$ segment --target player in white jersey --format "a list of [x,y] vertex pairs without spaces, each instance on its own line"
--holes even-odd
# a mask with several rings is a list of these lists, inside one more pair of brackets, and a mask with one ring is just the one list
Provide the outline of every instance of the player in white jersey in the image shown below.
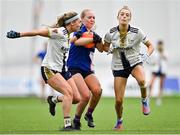
[[[123,105],[123,101],[127,80],[130,74],[136,79],[141,89],[142,103],[143,114],[147,116],[150,112],[150,110],[149,105],[147,100],[146,85],[144,70],[142,64],[142,63],[146,61],[148,57],[152,54],[153,50],[153,46],[147,38],[140,29],[132,27],[129,23],[131,19],[131,13],[130,9],[126,6],[123,7],[123,8],[119,10],[117,18],[119,22],[118,26],[113,28],[105,35],[104,42],[104,51],[112,53],[112,66],[111,66],[114,77],[114,82],[115,100],[115,106],[117,117],[117,122],[115,126],[115,130],[122,130],[122,119]],[[140,44],[141,42],[145,44],[147,47],[147,54],[144,54],[143,57],[140,55]]]
[[163,41],[159,40],[156,46],[156,50],[154,54],[153,54],[151,59],[152,61],[151,63],[153,67],[152,68],[152,77],[150,81],[150,96],[152,96],[154,81],[155,83],[156,78],[157,78],[161,79],[159,81],[159,89],[156,102],[157,105],[161,105],[161,98],[162,98],[164,82],[166,77],[167,67],[167,55],[164,49],[164,45]]
[[47,83],[53,88],[59,92],[63,94],[63,96],[49,96],[48,98],[49,108],[52,115],[55,115],[55,106],[57,102],[62,101],[62,107],[64,118],[64,126],[63,130],[72,130],[73,128],[72,129],[70,114],[72,103],[78,103],[80,100],[80,95],[74,81],[71,77],[71,75],[66,69],[66,54],[68,51],[70,46],[69,45],[69,41],[70,33],[79,30],[81,24],[77,13],[75,12],[68,12],[63,15],[59,17],[58,18],[57,24],[55,25],[51,28],[44,28],[27,32],[21,32],[11,31],[7,33],[7,37],[10,38],[16,38],[33,36],[37,36],[37,35],[50,38],[49,39],[49,44],[48,42],[47,52],[44,59],[42,63],[41,70],[42,76],[45,82]]

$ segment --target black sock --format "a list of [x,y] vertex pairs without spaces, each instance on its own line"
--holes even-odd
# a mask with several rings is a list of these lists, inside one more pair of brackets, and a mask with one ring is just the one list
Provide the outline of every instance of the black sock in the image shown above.
[[89,107],[87,113],[85,114],[89,115],[93,115],[92,114],[94,110],[95,109],[93,109]]
[[81,116],[77,115],[76,114],[74,119],[77,121],[80,121]]

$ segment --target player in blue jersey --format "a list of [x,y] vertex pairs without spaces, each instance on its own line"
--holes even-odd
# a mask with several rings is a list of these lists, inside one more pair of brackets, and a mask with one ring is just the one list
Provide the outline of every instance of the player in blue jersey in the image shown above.
[[47,43],[45,41],[44,45],[44,49],[38,52],[36,56],[39,60],[40,58],[40,61],[44,61],[43,60],[46,54],[47,48]]
[[75,40],[71,40],[72,43],[70,48],[69,55],[67,62],[68,69],[71,73],[81,95],[81,100],[78,104],[73,122],[74,126],[75,129],[80,130],[81,124],[80,122],[81,116],[85,109],[90,99],[90,101],[89,106],[86,113],[84,118],[87,122],[88,126],[92,128],[96,126],[94,125],[93,121],[93,117],[92,114],[98,103],[100,99],[102,91],[101,86],[99,81],[95,75],[94,70],[94,65],[93,60],[94,56],[95,48],[100,48],[101,38],[92,30],[95,24],[95,15],[93,11],[89,9],[86,9],[82,11],[81,16],[82,25],[80,31],[74,34]]
[[63,130],[67,131],[72,130],[74,129],[71,123],[71,119],[70,115],[72,103],[78,103],[80,99],[80,96],[78,90],[74,81],[71,76],[71,74],[67,71],[66,62],[66,54],[68,53],[69,49],[69,41],[70,33],[74,32],[79,30],[81,24],[80,21],[78,14],[75,12],[68,12],[57,18],[58,19],[57,24],[52,27],[48,28],[44,28],[27,32],[21,32],[11,31],[7,33],[7,37],[10,38],[14,38],[27,37],[40,35],[39,36],[47,37],[49,40],[46,54],[41,65],[41,73],[44,80],[44,81],[57,91],[63,94],[63,96],[49,96],[47,100],[48,100],[50,112],[53,115],[55,115],[55,111],[54,109],[55,107],[57,102],[61,101],[62,103],[62,108],[64,119],[64,125]]

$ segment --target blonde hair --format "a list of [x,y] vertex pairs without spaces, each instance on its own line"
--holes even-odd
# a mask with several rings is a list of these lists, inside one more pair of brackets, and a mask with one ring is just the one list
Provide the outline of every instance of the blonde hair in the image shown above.
[[131,11],[128,6],[123,6],[118,12],[118,17],[120,13],[123,9],[124,9],[129,11],[130,13],[130,19],[132,15],[131,12]]
[[56,28],[68,25],[70,23],[66,24],[65,25],[65,21],[73,17],[78,15],[79,14],[73,11],[69,11],[71,12],[64,13],[63,15],[57,17],[57,22],[55,24],[50,27],[55,28]]
[[84,9],[81,13],[80,17],[81,17],[82,20],[86,15],[86,13],[89,11],[93,11],[90,9]]

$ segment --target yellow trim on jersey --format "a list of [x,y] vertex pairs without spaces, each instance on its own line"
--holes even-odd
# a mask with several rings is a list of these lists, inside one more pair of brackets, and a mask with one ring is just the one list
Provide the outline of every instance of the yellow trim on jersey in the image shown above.
[[54,76],[56,74],[54,72],[45,67],[44,68],[44,72],[47,79],[47,80]]

